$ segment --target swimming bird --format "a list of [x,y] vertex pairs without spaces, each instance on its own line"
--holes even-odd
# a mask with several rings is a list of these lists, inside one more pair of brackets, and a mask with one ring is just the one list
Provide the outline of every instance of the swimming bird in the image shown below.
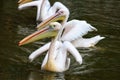
[[[97,36],[92,38],[88,38],[86,39],[82,37],[87,34],[89,32],[94,30],[96,31],[97,29],[92,26],[85,21],[73,20],[67,22],[62,26],[63,25],[57,22],[54,23],[53,27],[57,26],[58,27],[62,27],[63,31],[63,33],[61,37],[61,40],[64,41],[69,41],[76,47],[89,47],[93,46],[102,39],[104,39],[104,37]],[[28,36],[19,42],[19,45],[23,45],[34,41],[48,37],[52,37],[57,35],[56,33],[58,32],[55,30],[51,30],[51,28],[49,26],[50,23],[55,21],[58,20],[64,20],[66,18],[64,13],[60,11],[61,12],[56,13],[56,15],[51,17],[44,21],[39,25],[38,24],[38,28],[40,27],[41,29]],[[80,43],[80,40],[82,44],[78,44]]]
[[[75,47],[68,41],[61,42],[63,41],[59,40],[59,37],[61,33],[61,31],[59,31],[59,34],[58,31],[57,32],[58,34],[57,35],[55,39],[41,47],[32,53],[29,57],[30,62],[34,61],[33,60],[44,52],[48,50],[48,51],[42,63],[41,69],[44,70],[46,70],[56,72],[62,72],[68,70],[70,65],[70,58],[68,56],[68,52],[73,55],[73,56],[78,63],[81,64],[82,64],[82,57]],[[51,23],[50,26],[52,31],[53,30],[59,30],[58,28],[61,28],[57,26],[55,27],[53,27],[53,24],[55,23]]]
[[43,21],[52,15],[53,15],[57,12],[61,10],[65,12],[66,14],[67,19],[69,16],[69,9],[64,5],[60,2],[56,2],[52,5],[54,6],[51,6],[49,0],[35,0],[37,1],[33,1],[23,4],[19,5],[18,8],[20,10],[22,10],[32,6],[36,6],[37,8],[37,12],[36,21],[41,22],[39,21]]

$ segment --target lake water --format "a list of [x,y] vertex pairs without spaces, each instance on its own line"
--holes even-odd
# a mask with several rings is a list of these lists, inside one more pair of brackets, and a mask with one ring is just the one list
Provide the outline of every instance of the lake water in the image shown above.
[[[41,62],[44,57],[44,55],[41,56],[36,60],[32,63],[28,63],[28,58],[29,54],[45,43],[48,42],[49,39],[42,40],[39,42],[32,43],[24,46],[18,47],[18,42],[26,36],[35,31],[36,24],[35,20],[36,12],[36,8],[32,8],[22,11],[18,11],[17,6],[17,1],[19,0],[0,0],[0,6],[1,4],[0,11],[0,79],[3,80],[119,80],[120,74],[120,22],[120,0],[58,0],[61,2],[69,8],[71,13],[70,16],[69,20],[76,19],[85,20],[89,23],[97,28],[98,30],[97,32],[93,32],[88,34],[87,37],[95,36],[95,35],[99,34],[102,36],[106,37],[105,39],[101,41],[93,48],[85,48],[79,49],[79,50],[83,57],[83,63],[82,65],[78,65],[75,61],[73,57],[71,56],[72,60],[71,65],[69,70],[63,73],[54,73],[42,71],[40,70]],[[50,0],[52,4],[57,0]]]

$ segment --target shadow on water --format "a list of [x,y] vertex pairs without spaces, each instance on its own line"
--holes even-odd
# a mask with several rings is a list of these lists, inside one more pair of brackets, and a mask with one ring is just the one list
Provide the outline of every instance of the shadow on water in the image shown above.
[[[35,31],[36,22],[35,21],[36,12],[36,8],[32,8],[27,10],[22,11],[18,11],[17,8],[17,0],[0,0],[0,6],[1,4],[0,11],[0,37],[1,35],[0,42],[0,79],[5,80],[119,80],[120,66],[120,39],[119,35],[120,29],[120,14],[119,16],[120,10],[120,1],[118,0],[66,0],[57,0],[59,1],[64,3],[70,10],[71,14],[69,20],[74,19],[86,20],[88,22],[97,28],[98,30],[97,32],[93,32],[87,35],[86,37],[90,37],[98,34],[107,37],[103,40],[93,48],[83,48],[79,49],[80,52],[83,57],[83,63],[84,64],[80,65],[77,64],[72,56],[70,56],[72,60],[71,65],[69,70],[63,73],[54,73],[42,71],[41,72],[40,67],[43,58],[44,58],[45,54],[40,57],[32,63],[28,63],[28,58],[29,54],[39,47],[48,42],[48,39],[44,40],[41,40],[41,42],[35,42],[35,43],[20,47],[18,45],[18,41],[19,41],[26,36]],[[55,2],[56,0],[51,0],[49,1]]]

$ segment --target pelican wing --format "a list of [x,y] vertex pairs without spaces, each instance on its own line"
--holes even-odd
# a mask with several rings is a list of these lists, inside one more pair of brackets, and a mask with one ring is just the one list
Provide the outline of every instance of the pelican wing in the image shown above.
[[90,38],[79,38],[75,40],[74,39],[71,43],[75,46],[74,47],[78,48],[79,47],[92,47],[96,45],[99,41],[105,38],[106,37],[100,37],[102,36],[98,35]]
[[42,1],[31,1],[33,2],[24,3],[26,4],[19,5],[18,9],[21,10],[34,6],[38,6],[37,7],[40,5],[41,6]]
[[65,41],[65,40],[70,41],[74,40],[81,37],[85,35],[89,32],[91,31],[98,30],[92,26],[85,21],[73,20],[72,20],[68,22],[64,25],[65,29],[65,30],[62,36],[62,40]]
[[79,64],[82,64],[82,57],[79,52],[69,41],[65,41],[64,44],[67,49],[74,57]]
[[37,57],[41,54],[49,49],[50,43],[48,43],[38,49],[32,53],[31,54],[29,57],[30,62],[31,62]]
[[[41,14],[40,12],[41,16],[41,20],[43,21],[49,17],[50,15],[49,14],[49,10],[51,7],[49,0],[44,0],[42,1],[41,10]],[[37,15],[39,15],[38,13]],[[53,13],[54,13],[54,12],[53,11]]]
[[36,19],[38,20],[41,19],[41,15],[40,17],[41,13],[41,8],[43,1],[41,0],[37,1],[34,1],[20,5],[18,8],[20,10],[21,10],[31,7],[36,6],[37,8],[37,15]]

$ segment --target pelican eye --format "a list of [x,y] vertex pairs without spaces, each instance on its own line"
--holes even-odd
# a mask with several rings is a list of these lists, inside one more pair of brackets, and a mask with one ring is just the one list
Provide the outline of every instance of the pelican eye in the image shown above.
[[51,25],[50,28],[55,29],[56,26],[55,25]]
[[63,21],[64,20],[59,20],[56,22],[62,23]]

